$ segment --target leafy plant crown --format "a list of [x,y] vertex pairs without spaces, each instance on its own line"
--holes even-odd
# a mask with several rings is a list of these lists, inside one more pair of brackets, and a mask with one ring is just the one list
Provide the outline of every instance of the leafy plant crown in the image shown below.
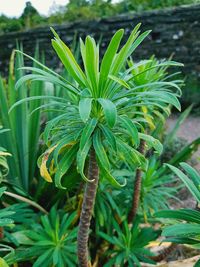
[[[144,170],[148,163],[142,154],[136,151],[141,139],[147,140],[147,145],[154,148],[158,153],[162,153],[162,146],[158,140],[144,133],[144,127],[148,126],[148,122],[143,115],[141,108],[150,109],[156,109],[166,112],[167,105],[170,104],[180,110],[180,105],[177,97],[180,96],[180,89],[176,81],[158,80],[150,80],[138,85],[134,72],[138,68],[138,64],[144,67],[143,76],[144,72],[148,73],[152,66],[148,66],[146,62],[142,62],[135,64],[132,62],[127,68],[127,60],[150,32],[150,30],[140,34],[140,23],[133,30],[125,44],[120,48],[120,44],[124,33],[123,29],[118,30],[114,35],[109,44],[100,63],[99,56],[99,46],[92,37],[87,36],[84,43],[80,38],[80,48],[84,71],[80,66],[69,48],[60,38],[56,32],[52,29],[52,31],[55,37],[52,41],[52,45],[68,73],[72,77],[74,82],[72,83],[34,59],[26,55],[38,64],[39,68],[26,67],[22,69],[34,72],[34,74],[29,74],[20,79],[15,86],[18,88],[25,82],[29,80],[40,80],[52,83],[63,88],[67,93],[67,97],[43,96],[29,98],[28,101],[38,99],[51,100],[46,106],[52,105],[57,108],[58,115],[47,123],[43,136],[46,143],[49,147],[47,151],[41,156],[38,162],[41,170],[41,175],[49,182],[53,182],[47,167],[51,165],[52,173],[56,173],[54,179],[57,187],[61,188],[65,188],[61,181],[63,177],[76,161],[77,170],[85,181],[89,182],[84,172],[85,164],[89,150],[92,146],[95,151],[102,178],[107,180],[113,185],[117,187],[122,186],[112,174],[112,166],[122,160],[130,169],[134,169],[139,166]],[[171,61],[167,61],[163,67],[170,66],[181,66],[181,64]],[[13,109],[19,102],[12,107]]]

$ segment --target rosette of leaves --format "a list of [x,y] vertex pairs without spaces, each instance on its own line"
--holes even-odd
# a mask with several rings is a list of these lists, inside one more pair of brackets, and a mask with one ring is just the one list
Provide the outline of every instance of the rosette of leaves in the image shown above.
[[33,267],[37,267],[44,266],[44,267],[55,266],[59,267],[63,266],[77,266],[77,258],[76,254],[77,250],[76,245],[77,227],[73,227],[73,222],[76,216],[76,213],[72,213],[71,215],[60,212],[54,207],[53,207],[48,215],[41,216],[40,219],[41,222],[34,222],[33,220],[31,226],[27,230],[25,229],[22,230],[13,234],[13,239],[14,237],[19,241],[20,247],[16,249],[14,254],[7,255],[5,259],[9,264],[13,264],[17,262],[28,261],[33,262]]
[[[91,218],[99,176],[118,188],[122,186],[113,175],[113,162],[122,161],[132,170],[139,166],[144,170],[146,166],[146,160],[142,154],[137,151],[141,139],[146,140],[148,145],[161,152],[162,147],[158,140],[142,132],[144,120],[138,116],[138,109],[142,106],[154,106],[164,110],[164,103],[173,105],[179,109],[180,105],[176,95],[170,92],[171,87],[180,88],[174,83],[161,83],[151,83],[137,86],[128,82],[132,76],[131,72],[132,68],[125,69],[127,60],[139,45],[151,31],[147,31],[141,34],[139,30],[140,23],[133,30],[124,45],[119,49],[124,32],[122,29],[116,32],[110,42],[100,64],[99,55],[99,46],[92,37],[87,36],[84,44],[80,39],[80,47],[84,70],[79,65],[71,51],[52,28],[55,37],[51,43],[69,75],[74,79],[72,83],[32,58],[28,56],[38,64],[40,68],[26,67],[22,68],[35,73],[26,75],[17,82],[16,88],[20,87],[23,82],[40,80],[53,83],[62,87],[67,93],[67,97],[43,96],[38,97],[45,100],[51,99],[51,102],[45,104],[45,108],[51,106],[53,100],[54,108],[57,106],[58,115],[47,123],[43,136],[48,148],[39,161],[41,174],[49,183],[53,181],[48,170],[55,174],[54,177],[55,185],[61,189],[65,189],[62,183],[62,179],[72,166],[76,166],[79,173],[87,183],[80,222],[78,240],[78,251],[80,266],[88,266],[87,244],[89,231],[89,222]],[[31,101],[39,98],[31,97],[15,104],[12,108],[27,100]],[[137,91],[143,87],[149,88],[148,92]],[[88,175],[84,172],[89,158]],[[163,90],[158,90],[161,86]]]
[[137,219],[133,225],[129,228],[127,221],[123,221],[120,225],[113,217],[112,222],[112,226],[108,228],[113,230],[108,232],[110,233],[99,232],[99,236],[108,242],[112,246],[103,254],[106,258],[106,262],[105,267],[114,266],[121,266],[119,267],[128,266],[133,266],[142,267],[141,262],[149,263],[154,264],[154,261],[149,258],[154,254],[146,247],[150,242],[156,240],[159,235],[160,231],[156,231],[152,228],[148,227],[144,228],[139,228],[139,220]]
[[[181,108],[179,103],[175,103],[172,95],[176,95],[180,97],[182,93],[180,88],[183,84],[183,80],[176,78],[181,72],[174,72],[169,75],[169,68],[174,67],[179,67],[183,66],[183,64],[170,60],[158,60],[153,56],[148,60],[141,61],[136,64],[131,58],[128,63],[130,70],[130,77],[127,77],[126,80],[130,87],[137,87],[135,91],[139,94],[143,92],[152,97],[154,95],[157,99],[157,103],[163,106],[161,110],[159,105],[148,105],[141,106],[141,110],[145,119],[148,123],[148,127],[154,131],[158,123],[158,120],[154,121],[156,116],[163,125],[166,119],[170,113],[169,103],[176,107],[180,110]],[[170,98],[169,102],[166,102],[166,98]],[[165,101],[163,101],[163,97],[165,94]],[[171,90],[166,90],[170,88],[168,87],[171,87]],[[142,116],[141,112],[139,115]],[[171,103],[174,102],[174,104]]]

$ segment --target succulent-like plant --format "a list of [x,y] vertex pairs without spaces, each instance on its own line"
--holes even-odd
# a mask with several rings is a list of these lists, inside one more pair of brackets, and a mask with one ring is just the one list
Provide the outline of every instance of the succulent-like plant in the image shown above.
[[[49,167],[55,171],[54,181],[57,187],[65,189],[62,179],[72,166],[76,165],[78,171],[86,183],[78,234],[78,251],[79,265],[87,267],[89,263],[88,244],[89,230],[98,182],[106,179],[114,186],[119,187],[125,185],[119,183],[112,173],[113,167],[113,162],[122,161],[132,170],[138,167],[145,169],[147,161],[143,155],[137,151],[141,139],[146,140],[148,145],[160,150],[161,146],[159,141],[142,132],[144,119],[137,115],[141,106],[154,106],[162,110],[167,104],[171,104],[180,109],[180,105],[177,98],[178,94],[171,92],[171,88],[179,89],[178,84],[171,82],[152,82],[137,86],[133,82],[133,77],[131,73],[133,66],[126,69],[127,60],[139,45],[150,32],[139,33],[140,23],[133,30],[124,45],[119,49],[124,32],[122,29],[116,32],[111,40],[100,64],[99,55],[99,46],[92,37],[87,36],[84,44],[80,39],[80,47],[84,70],[80,66],[70,50],[53,29],[52,30],[55,37],[52,44],[56,52],[68,73],[73,79],[72,83],[32,58],[39,66],[39,68],[26,67],[22,68],[35,73],[26,75],[18,81],[16,88],[20,87],[23,83],[29,80],[36,81],[40,80],[50,82],[60,86],[67,92],[67,97],[44,96],[25,99],[15,104],[13,108],[23,102],[37,99],[52,100],[48,105],[54,104],[58,107],[59,115],[48,122],[43,135],[48,148],[40,159],[41,174],[49,183],[53,181],[48,171]],[[85,169],[89,169],[87,175]]]
[[127,221],[125,221],[120,225],[112,218],[112,224],[111,228],[112,230],[110,234],[99,232],[99,235],[104,239],[113,247],[106,251],[105,254],[108,260],[104,266],[106,267],[115,266],[121,266],[119,267],[128,266],[136,266],[140,267],[141,266],[140,262],[150,263],[154,264],[154,262],[149,258],[154,254],[146,247],[151,241],[156,240],[159,234],[159,230],[155,231],[152,227],[141,228],[140,230],[139,224],[139,220],[136,220],[134,225],[131,226],[131,229],[128,225]]

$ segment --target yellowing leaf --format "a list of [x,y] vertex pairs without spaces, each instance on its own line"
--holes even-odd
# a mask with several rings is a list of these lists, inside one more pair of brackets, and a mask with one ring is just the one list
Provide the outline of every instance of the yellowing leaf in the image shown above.
[[48,160],[49,156],[56,147],[58,145],[56,145],[46,151],[43,157],[42,158],[42,162],[40,168],[40,174],[46,181],[51,183],[52,182],[53,182],[51,177],[48,171],[46,164]]
[[[52,183],[53,181],[51,177],[50,173],[55,173],[54,164],[54,160],[51,161],[50,168],[50,172],[49,172],[47,167],[46,164],[48,160],[50,154],[54,151],[57,146],[58,145],[56,145],[52,147],[47,150],[42,157],[42,159],[40,167],[40,173],[41,177],[42,177],[48,182]],[[72,146],[77,142],[72,142],[68,144],[67,144],[62,147],[60,151],[62,152],[66,147],[70,147]]]
[[40,169],[40,175],[48,182],[52,182],[52,179],[47,169],[46,163],[48,159],[47,160],[45,156],[42,161],[42,163]]
[[3,267],[10,267],[8,265],[3,258],[0,258],[0,266]]
[[7,152],[0,151],[0,156],[11,156],[11,154]]

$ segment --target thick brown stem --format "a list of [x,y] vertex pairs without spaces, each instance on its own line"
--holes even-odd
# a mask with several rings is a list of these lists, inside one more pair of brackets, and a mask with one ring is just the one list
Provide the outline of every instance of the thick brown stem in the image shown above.
[[[142,181],[142,172],[141,168],[138,168],[136,171],[136,175],[134,185],[133,197],[132,201],[132,205],[130,211],[128,215],[128,223],[132,223],[135,218],[135,217],[137,213],[138,208],[140,199],[141,185]],[[140,144],[139,151],[142,154],[146,153],[145,152],[145,141],[143,140],[142,139]]]
[[92,182],[88,182],[85,189],[83,202],[79,225],[78,236],[78,254],[79,266],[82,267],[89,267],[88,252],[88,245],[89,233],[90,223],[94,206],[97,188],[98,185],[99,171],[96,159],[95,152],[93,148],[91,148],[90,155],[88,174],[88,178],[91,180],[95,180]]

